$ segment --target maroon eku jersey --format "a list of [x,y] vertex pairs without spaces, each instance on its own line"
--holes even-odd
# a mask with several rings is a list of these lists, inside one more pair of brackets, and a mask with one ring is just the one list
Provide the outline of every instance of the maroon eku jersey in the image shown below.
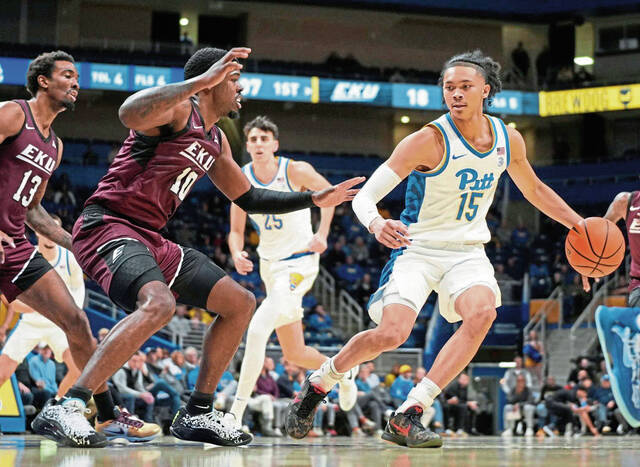
[[635,191],[630,194],[629,202],[627,207],[626,224],[629,246],[631,254],[631,261],[630,274],[631,278],[630,285],[630,290],[640,286],[640,191]]
[[204,122],[195,100],[191,99],[192,109],[186,127],[176,133],[164,136],[155,137],[145,136],[131,130],[107,173],[101,180],[96,191],[87,201],[85,205],[98,204],[117,213],[134,222],[155,230],[162,229],[188,194],[193,184],[209,170],[222,150],[222,136],[220,130],[215,125],[209,133],[204,128]]
[[25,120],[19,133],[4,140],[0,146],[0,230],[10,236],[15,238],[24,236],[27,209],[42,184],[47,182],[57,165],[59,155],[57,137],[51,127],[48,138],[44,138],[36,125],[28,103],[24,100],[15,100],[21,107],[25,115]]

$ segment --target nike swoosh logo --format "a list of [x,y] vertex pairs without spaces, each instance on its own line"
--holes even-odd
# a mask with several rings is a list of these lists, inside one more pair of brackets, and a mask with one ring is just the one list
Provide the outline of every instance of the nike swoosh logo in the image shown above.
[[25,128],[29,130],[34,130],[35,128],[36,127],[32,127],[27,124],[25,124]]
[[104,432],[110,434],[118,435],[119,434],[126,435],[128,432],[122,427],[115,425],[114,425],[104,429]]
[[640,206],[636,207],[630,207],[630,209],[629,207],[630,211],[635,211],[640,210]]
[[201,129],[204,127],[202,126],[198,126],[195,125],[194,124],[193,129]]
[[455,160],[466,156],[466,154],[461,154],[463,155],[452,156],[452,159]]
[[393,428],[400,433],[405,436],[408,436],[409,432],[409,427],[402,427],[396,424],[396,423],[392,421],[391,423],[390,423]]
[[203,406],[195,405],[195,407],[203,409],[208,409],[211,407],[209,406]]

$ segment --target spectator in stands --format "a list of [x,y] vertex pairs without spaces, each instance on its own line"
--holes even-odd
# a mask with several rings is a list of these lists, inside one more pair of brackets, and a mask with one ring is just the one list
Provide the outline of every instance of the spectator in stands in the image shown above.
[[536,385],[540,384],[542,380],[542,361],[545,355],[544,352],[544,348],[542,342],[538,339],[537,332],[533,329],[529,331],[527,338],[523,347],[524,363],[525,368],[532,373],[536,380]]
[[610,424],[614,420],[615,412],[617,406],[612,393],[609,374],[606,374],[601,377],[599,387],[595,388],[593,397],[598,403],[596,411],[596,427],[604,434],[609,433],[611,430]]
[[362,411],[375,425],[375,430],[380,430],[382,427],[382,415],[384,414],[386,407],[384,403],[380,398],[378,394],[373,392],[367,381],[370,375],[370,371],[368,365],[362,365],[359,370],[359,373],[356,379],[356,384],[358,388],[358,398],[357,403],[362,410]]
[[578,418],[586,427],[588,427],[594,436],[599,436],[589,416],[589,412],[593,409],[593,403],[587,397],[587,389],[581,385],[575,388],[571,389],[562,389],[554,393],[551,397],[547,399],[546,404],[551,419],[551,423],[543,428],[545,433],[552,437],[563,431],[568,423],[573,423],[574,419]]
[[511,58],[515,68],[517,69],[523,80],[526,80],[530,66],[530,59],[528,54],[523,45],[521,40],[511,54]]
[[576,367],[575,366],[571,371],[568,378],[568,382],[578,384],[579,380],[579,373],[582,369],[587,373],[589,378],[593,380],[595,375],[589,359],[585,357],[578,359]]
[[369,370],[369,377],[367,378],[367,382],[371,388],[376,388],[380,386],[381,382],[381,381],[379,377],[375,372],[376,369],[375,364],[373,361],[369,361],[371,362],[367,362],[363,365],[367,365]]
[[367,245],[366,245],[362,236],[356,236],[354,244],[351,249],[351,254],[356,262],[361,263],[366,263],[369,258],[369,249]]
[[398,364],[394,364],[391,369],[389,373],[385,376],[384,383],[386,387],[390,388],[393,383],[397,377],[399,373],[400,365]]
[[310,316],[307,322],[307,329],[319,332],[323,332],[332,331],[333,322],[330,316],[321,304],[319,304],[314,307],[313,312]]
[[142,363],[140,370],[142,374],[143,383],[145,390],[152,394],[155,400],[154,401],[155,406],[164,405],[169,405],[170,409],[170,415],[172,416],[179,410],[181,403],[180,397],[183,386],[179,386],[178,390],[173,386],[168,383],[167,378],[168,369],[166,367],[158,372],[159,369],[157,365],[156,356],[153,351],[146,354],[143,352],[137,352],[140,358]]
[[393,403],[394,408],[399,407],[406,399],[410,390],[412,389],[414,385],[412,369],[410,365],[403,364],[399,369],[399,376],[394,381],[390,389],[390,393]]
[[28,362],[29,373],[33,383],[31,390],[34,396],[34,404],[39,410],[43,407],[45,402],[56,395],[58,388],[56,381],[56,368],[55,363],[51,360],[52,352],[48,345],[41,343],[38,347],[38,355],[31,357]]
[[350,254],[349,256],[347,256],[344,264],[337,268],[336,273],[338,277],[342,280],[345,285],[345,288],[352,288],[362,277],[364,275],[364,271],[360,265],[355,263],[353,258]]
[[133,414],[137,408],[141,409],[143,420],[147,422],[153,422],[153,413],[155,398],[144,386],[143,374],[141,370],[143,365],[143,360],[139,352],[136,352],[123,367],[113,375],[112,379],[121,396],[128,411]]
[[198,364],[198,360],[199,358],[197,348],[190,346],[185,349],[184,354],[184,371],[187,373],[195,368]]
[[517,248],[526,248],[529,243],[530,239],[530,233],[524,224],[521,219],[518,225],[512,232],[511,240],[512,245]]
[[[25,411],[26,415],[32,415],[36,412],[35,401],[35,394],[30,388],[35,386],[30,374],[27,359],[25,358],[17,367],[14,373],[18,384],[18,388]],[[48,400],[44,396],[40,398],[43,404]]]
[[523,261],[517,256],[511,256],[507,259],[506,272],[512,279],[519,280],[523,278],[524,272],[524,268]]
[[[217,387],[216,388],[216,399],[213,407],[218,410],[227,410],[231,406],[237,387],[237,382],[234,378],[229,368],[228,367],[221,377]],[[199,371],[199,366],[191,372],[195,372],[193,376],[194,384],[197,379]]]
[[183,338],[189,333],[191,329],[191,325],[190,320],[187,314],[187,309],[186,305],[180,304],[176,305],[175,313],[167,327],[172,334],[175,334]]
[[[376,286],[372,283],[371,279],[371,275],[369,273],[365,273],[362,278],[357,284],[353,291],[353,296],[363,307],[367,304],[372,293],[376,290]],[[366,321],[371,322],[367,312],[364,317]]]
[[283,436],[279,428],[283,423],[283,415],[290,401],[279,399],[280,395],[278,385],[270,373],[275,369],[275,365],[273,359],[269,357],[265,357],[263,367],[256,383],[255,395],[269,395],[273,404],[273,410],[271,414],[267,414],[263,413],[260,422],[262,434],[266,436]]
[[346,260],[346,256],[343,250],[344,245],[341,240],[336,240],[333,244],[331,249],[325,254],[325,258],[326,264],[330,265],[334,270],[341,266]]
[[524,374],[521,374],[516,377],[516,385],[513,391],[507,394],[507,403],[504,408],[503,415],[505,430],[502,435],[504,437],[509,437],[513,435],[513,430],[517,421],[517,428],[516,433],[521,436],[523,433],[521,420],[524,418],[526,425],[525,437],[531,437],[534,433],[534,415],[535,411],[534,398],[531,388],[526,386],[526,378]]
[[284,371],[276,381],[278,386],[279,394],[284,398],[291,399],[295,397],[294,392],[294,382],[300,371],[299,367],[290,363],[285,360],[284,363]]
[[452,382],[444,391],[444,396],[446,401],[445,412],[447,415],[447,419],[451,421],[447,426],[458,435],[465,436],[470,433],[476,435],[475,422],[479,407],[477,401],[469,399],[469,389],[470,377],[463,371],[454,382]]
[[517,382],[517,378],[520,374],[525,376],[526,387],[532,388],[533,384],[530,372],[523,367],[523,360],[520,355],[516,355],[513,360],[515,365],[514,367],[507,370],[500,382],[502,389],[507,395],[514,391]]

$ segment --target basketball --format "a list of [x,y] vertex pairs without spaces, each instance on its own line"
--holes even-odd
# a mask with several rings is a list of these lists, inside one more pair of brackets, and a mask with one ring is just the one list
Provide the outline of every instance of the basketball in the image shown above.
[[609,220],[598,217],[589,217],[580,222],[569,231],[565,243],[566,256],[570,264],[576,271],[585,276],[595,278],[606,276],[615,271],[623,261],[625,253],[625,243],[623,235],[619,228]]

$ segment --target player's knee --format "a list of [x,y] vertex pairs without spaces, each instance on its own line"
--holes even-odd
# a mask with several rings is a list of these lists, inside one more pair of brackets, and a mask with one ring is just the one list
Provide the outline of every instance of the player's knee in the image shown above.
[[398,327],[390,327],[382,329],[378,328],[379,329],[376,336],[376,340],[381,350],[390,350],[395,349],[399,347],[405,342],[408,337],[408,333],[404,330]]
[[252,317],[256,307],[256,303],[255,296],[249,291],[243,288],[238,294],[239,305],[238,309],[248,320]]
[[167,290],[166,292],[159,293],[150,298],[147,302],[142,305],[141,309],[149,314],[151,319],[156,321],[163,326],[169,323],[174,313],[176,304],[175,299],[171,293]]
[[74,307],[68,317],[62,322],[60,327],[65,333],[69,337],[77,336],[89,340],[91,335],[90,325],[87,316],[83,310]]
[[463,322],[469,326],[473,330],[477,332],[486,333],[493,323],[497,315],[495,307],[491,304],[487,303],[478,303],[465,318]]

